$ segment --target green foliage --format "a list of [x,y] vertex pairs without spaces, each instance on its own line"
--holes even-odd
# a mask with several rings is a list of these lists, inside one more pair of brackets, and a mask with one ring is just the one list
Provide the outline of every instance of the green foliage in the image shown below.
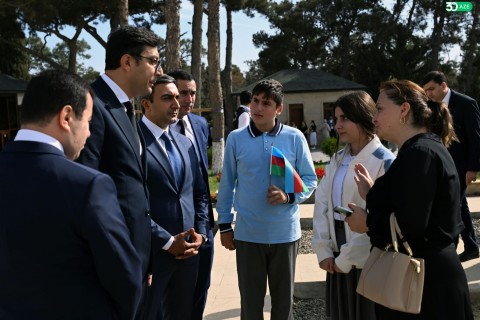
[[320,145],[320,150],[324,153],[328,155],[330,158],[337,150],[337,139],[335,138],[328,138],[324,140],[323,140],[321,144]]
[[26,53],[18,47],[25,46],[25,35],[20,24],[17,20],[15,10],[12,8],[0,6],[0,50],[1,54],[0,65],[0,73],[6,74],[21,79],[28,80],[28,70],[27,65],[28,57]]
[[[472,13],[462,14],[447,13],[441,2],[421,0],[416,1],[326,0],[304,0],[300,1],[272,1],[269,8],[264,12],[270,23],[273,34],[260,31],[253,36],[254,45],[260,49],[258,63],[252,71],[263,70],[265,76],[283,69],[296,68],[318,68],[365,85],[375,98],[380,82],[394,78],[399,79],[410,79],[417,82],[426,73],[432,69],[454,69],[458,75],[458,67],[450,61],[441,62],[441,55],[448,55],[451,47],[468,41],[467,32],[461,31],[473,29],[469,34],[480,34],[480,22],[473,18]],[[476,46],[468,65],[462,74],[468,74],[469,69],[476,73],[469,76],[465,91],[471,88],[470,95],[480,96],[478,84],[480,77],[478,41],[472,38],[470,47]]]
[[[27,40],[27,47],[37,52],[41,52],[46,57],[54,61],[66,69],[69,67],[68,55],[64,53],[69,51],[65,42],[57,43],[53,49],[46,46],[38,36],[32,35]],[[89,59],[91,57],[87,53],[91,46],[84,40],[82,39],[77,42],[77,57],[76,72],[86,80],[92,82],[101,74],[90,67],[86,67],[82,61]],[[29,69],[38,72],[53,68],[52,66],[43,59],[35,56],[30,59]]]

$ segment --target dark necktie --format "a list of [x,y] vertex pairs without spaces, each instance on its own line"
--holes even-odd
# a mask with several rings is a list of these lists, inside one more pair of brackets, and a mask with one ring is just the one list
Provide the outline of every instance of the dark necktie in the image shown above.
[[184,121],[183,119],[179,119],[177,125],[178,125],[180,129],[180,133],[185,136],[186,136],[185,125]]
[[137,151],[141,152],[140,151],[140,140],[137,129],[137,125],[134,112],[134,108],[131,102],[129,101],[127,101],[123,103],[127,111],[126,112],[131,124],[134,134],[134,139],[137,147]]
[[182,164],[182,160],[178,151],[171,141],[169,135],[168,137],[167,132],[164,132],[161,136],[160,138],[165,142],[165,146],[168,156],[170,164],[173,170],[175,179],[178,187],[180,184],[182,180],[183,173]]

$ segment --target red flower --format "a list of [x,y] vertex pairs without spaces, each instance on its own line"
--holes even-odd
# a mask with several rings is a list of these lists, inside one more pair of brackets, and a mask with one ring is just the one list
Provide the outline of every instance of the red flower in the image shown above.
[[323,177],[325,174],[326,173],[324,168],[320,167],[319,167],[315,169],[315,173],[316,173],[318,179],[324,178]]

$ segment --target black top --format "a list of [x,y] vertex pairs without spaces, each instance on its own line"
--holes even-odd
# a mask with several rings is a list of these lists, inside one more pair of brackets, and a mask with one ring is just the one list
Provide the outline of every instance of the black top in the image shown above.
[[367,195],[367,208],[369,212],[367,219],[367,223],[372,244],[382,249],[391,240],[389,222],[390,213],[395,212],[399,226],[416,256],[421,256],[424,250],[444,247],[452,242],[459,233],[463,227],[460,215],[459,191],[459,181],[455,165],[450,155],[437,136],[430,133],[417,135],[406,141],[400,150],[396,159],[384,176],[377,179],[374,185]]

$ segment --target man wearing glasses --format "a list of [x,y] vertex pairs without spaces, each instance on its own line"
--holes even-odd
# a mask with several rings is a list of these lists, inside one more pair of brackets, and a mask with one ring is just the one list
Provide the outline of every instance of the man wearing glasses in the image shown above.
[[150,262],[151,240],[151,223],[148,194],[146,183],[146,156],[144,140],[141,132],[137,128],[133,107],[129,100],[135,97],[149,95],[156,80],[162,73],[159,61],[159,55],[158,51],[159,39],[154,33],[144,28],[126,26],[112,33],[109,38],[106,46],[105,71],[92,85],[95,95],[92,119],[90,125],[91,134],[78,160],[81,163],[110,175],[116,184],[118,201],[130,233],[130,238],[141,261],[144,297],[138,309],[136,319],[142,319],[145,307],[145,295],[148,277],[147,270]]

